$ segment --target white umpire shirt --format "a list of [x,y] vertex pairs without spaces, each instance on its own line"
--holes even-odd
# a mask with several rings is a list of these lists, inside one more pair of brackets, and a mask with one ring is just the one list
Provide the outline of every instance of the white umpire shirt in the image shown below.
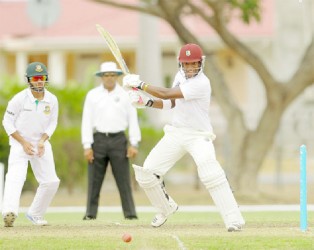
[[[50,92],[46,90],[43,99],[39,101],[34,97],[30,89],[28,88],[16,94],[9,102],[2,122],[7,134],[10,135],[17,131],[26,140],[32,143],[37,143],[45,132],[50,138],[56,129],[58,117],[58,102],[57,97]],[[10,144],[11,146],[18,143],[11,135],[10,138]]]
[[108,133],[115,133],[125,131],[128,127],[129,140],[131,145],[137,145],[141,139],[141,134],[138,122],[137,110],[132,105],[126,91],[117,83],[115,87],[110,93],[101,83],[101,85],[89,91],[86,96],[83,111],[81,135],[82,137],[82,142],[84,149],[91,148],[93,141],[93,135],[95,132]]
[[211,98],[211,87],[209,79],[202,72],[198,75],[192,78],[187,79],[183,76],[181,72],[178,72],[175,77],[172,87],[179,86],[184,97],[185,98],[180,99],[176,99],[176,105],[173,112],[172,126],[180,128],[190,128],[199,131],[208,132],[213,133],[213,129],[211,123],[209,115],[210,102]]

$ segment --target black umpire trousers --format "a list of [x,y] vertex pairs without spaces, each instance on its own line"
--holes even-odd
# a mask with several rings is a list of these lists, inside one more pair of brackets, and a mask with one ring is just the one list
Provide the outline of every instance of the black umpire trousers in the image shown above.
[[124,132],[121,132],[112,134],[96,132],[94,135],[94,142],[92,146],[94,154],[94,162],[88,165],[88,188],[87,207],[86,216],[91,216],[96,217],[98,209],[101,187],[108,167],[108,163],[110,163],[115,181],[119,191],[123,212],[125,218],[131,217],[135,217],[136,213],[132,193],[130,177],[130,170],[129,161],[126,156],[127,152],[127,140]]

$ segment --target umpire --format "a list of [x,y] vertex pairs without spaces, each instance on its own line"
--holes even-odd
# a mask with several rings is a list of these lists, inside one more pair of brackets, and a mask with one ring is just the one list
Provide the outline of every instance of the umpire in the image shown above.
[[[137,219],[132,193],[130,181],[130,175],[129,158],[135,157],[138,152],[137,147],[140,140],[141,136],[136,109],[131,105],[128,94],[117,82],[118,77],[122,75],[122,71],[118,68],[114,62],[105,62],[101,64],[100,71],[96,73],[96,77],[100,77],[102,84],[88,92],[85,100],[83,112],[81,133],[84,150],[84,155],[88,163],[88,192],[86,213],[83,220],[91,220],[96,219],[98,209],[100,193],[102,185],[107,169],[109,162],[119,191],[123,211],[125,219]],[[127,140],[125,132],[128,128],[129,140]]]

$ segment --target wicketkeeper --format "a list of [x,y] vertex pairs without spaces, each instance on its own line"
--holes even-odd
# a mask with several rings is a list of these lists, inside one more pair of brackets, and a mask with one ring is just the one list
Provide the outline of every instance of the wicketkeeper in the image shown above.
[[[158,227],[164,224],[169,216],[177,211],[178,207],[176,203],[167,193],[163,184],[163,176],[173,167],[175,163],[187,153],[191,155],[195,161],[200,179],[207,189],[220,212],[226,227],[229,232],[236,231],[240,231],[245,223],[224,172],[220,165],[216,159],[213,141],[215,138],[211,124],[209,114],[209,110],[211,95],[211,87],[209,79],[205,75],[203,71],[205,58],[201,49],[197,44],[186,44],[181,48],[178,59],[179,63],[179,70],[175,77],[172,88],[168,88],[153,86],[140,80],[139,75],[126,75],[123,80],[124,87],[129,88],[130,97],[134,106],[141,108],[151,107],[161,109],[174,109],[172,123],[164,127],[164,136],[150,152],[145,161],[143,167],[132,165],[135,171],[136,179],[145,192],[151,203],[158,211],[151,223],[153,227]],[[135,87],[138,90],[130,90]]]
[[30,162],[35,177],[39,184],[36,194],[26,216],[34,225],[47,225],[44,215],[58,188],[60,180],[56,175],[52,149],[49,140],[56,128],[58,116],[58,101],[55,95],[45,89],[48,79],[48,74],[46,66],[39,62],[34,62],[28,65],[26,72],[26,77],[29,87],[16,94],[9,102],[3,120],[3,125],[9,137],[10,147],[10,153],[8,163],[8,170],[5,181],[4,194],[2,212],[5,227],[12,227],[18,213],[20,198],[23,186],[26,179],[28,164]]

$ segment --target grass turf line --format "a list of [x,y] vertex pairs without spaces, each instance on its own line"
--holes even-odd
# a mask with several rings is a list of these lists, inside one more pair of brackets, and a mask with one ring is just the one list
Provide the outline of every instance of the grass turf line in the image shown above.
[[[82,221],[82,213],[48,213],[46,217],[51,226],[40,227],[32,225],[22,213],[18,217],[13,228],[0,227],[0,249],[111,249],[157,250],[166,249],[193,249],[197,250],[204,249],[255,249],[259,250],[270,249],[313,249],[313,228],[309,223],[309,230],[304,233],[299,230],[299,212],[249,212],[243,213],[247,223],[242,232],[228,233],[224,227],[220,215],[214,212],[192,213],[178,212],[169,218],[165,225],[159,228],[151,228],[150,223],[153,213],[139,213],[139,220],[125,221],[120,213],[100,213],[96,221]],[[130,243],[123,242],[121,237],[126,232],[131,234],[133,238]],[[309,213],[308,218],[310,223],[314,218],[313,213]],[[180,239],[180,243],[175,239],[173,235]]]

